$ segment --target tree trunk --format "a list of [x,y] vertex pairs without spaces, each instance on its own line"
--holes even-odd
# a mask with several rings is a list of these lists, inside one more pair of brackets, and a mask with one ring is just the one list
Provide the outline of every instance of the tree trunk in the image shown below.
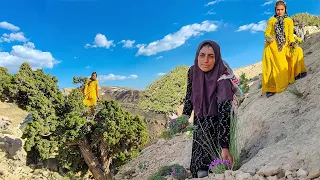
[[91,172],[96,180],[106,180],[106,177],[102,169],[101,165],[98,160],[93,154],[91,150],[89,149],[89,145],[87,140],[82,140],[84,141],[80,141],[79,144],[78,143],[82,155]]
[[110,169],[110,165],[112,161],[112,159],[108,154],[108,147],[106,142],[102,139],[100,142],[99,148],[100,152],[100,156],[101,160],[102,168],[104,170],[107,180],[112,180]]

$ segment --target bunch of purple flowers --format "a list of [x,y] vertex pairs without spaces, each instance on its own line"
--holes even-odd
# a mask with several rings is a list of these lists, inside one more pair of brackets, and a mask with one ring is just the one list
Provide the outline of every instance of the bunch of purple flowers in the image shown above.
[[229,160],[223,160],[218,158],[216,159],[212,162],[211,163],[209,166],[209,170],[211,170],[213,172],[222,173],[220,172],[218,171],[222,171],[226,170],[225,165],[226,165],[230,168],[231,168],[231,164]]
[[185,169],[184,168],[180,168],[178,172],[177,171],[173,166],[172,171],[171,173],[170,173],[172,177],[178,180],[185,180],[187,177],[187,173]]

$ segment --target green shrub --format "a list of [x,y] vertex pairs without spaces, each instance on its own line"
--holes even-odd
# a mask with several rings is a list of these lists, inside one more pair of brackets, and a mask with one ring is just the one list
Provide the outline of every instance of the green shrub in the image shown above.
[[[186,171],[184,167],[178,164],[174,164],[169,166],[164,166],[160,167],[160,169],[155,173],[151,175],[148,179],[151,180],[165,180],[165,177],[171,175],[173,171],[175,171],[177,172],[177,176],[173,175],[175,179],[182,180],[186,179],[187,177]],[[183,170],[182,172],[179,170]]]
[[315,26],[320,27],[320,16],[312,15],[308,13],[300,13],[296,14],[291,17],[293,20],[303,24],[303,25],[310,26]]
[[144,110],[152,110],[159,113],[166,113],[168,114],[172,112],[176,112],[178,106],[183,103],[185,96],[187,84],[187,74],[189,67],[185,66],[178,66],[167,74],[161,77],[148,86],[141,96],[140,104],[140,108]]
[[245,73],[242,73],[240,77],[240,82],[239,84],[240,88],[245,92],[243,93],[247,93],[249,91],[248,78],[247,78]]
[[0,68],[0,99],[7,98],[11,97],[10,96],[10,94],[9,94],[12,84],[11,85],[12,77],[9,73],[7,68],[1,67]]

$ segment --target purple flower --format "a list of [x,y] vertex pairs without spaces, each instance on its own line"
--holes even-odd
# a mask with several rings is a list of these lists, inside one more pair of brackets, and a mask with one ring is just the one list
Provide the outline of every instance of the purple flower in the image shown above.
[[172,168],[171,176],[172,175],[177,176],[177,172],[176,172],[175,168]]
[[212,162],[211,163],[209,166],[209,169],[212,170],[214,170],[212,169],[216,166],[214,165],[222,164],[229,165],[227,166],[231,167],[230,161],[228,160],[222,160],[218,158],[216,159]]

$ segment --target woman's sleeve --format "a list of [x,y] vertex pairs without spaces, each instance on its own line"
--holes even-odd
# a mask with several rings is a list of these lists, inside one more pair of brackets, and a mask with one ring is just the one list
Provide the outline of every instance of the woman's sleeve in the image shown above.
[[85,83],[84,88],[84,89],[83,93],[84,91],[84,95],[87,95],[88,84],[89,80],[88,79]]
[[99,98],[99,84],[97,80],[96,85],[96,97]]
[[184,103],[183,113],[181,113],[190,117],[193,110],[193,105],[191,100],[192,86],[192,78],[191,80],[192,75],[191,68],[189,68],[188,72],[188,76],[187,89],[185,98]]
[[[271,33],[273,29],[273,24],[271,19],[269,19],[265,30],[265,38],[273,38],[271,35]],[[267,39],[265,40],[269,42],[269,40]]]
[[288,18],[288,31],[289,43],[291,43],[295,42],[294,33],[294,24],[291,18]]
[[218,109],[219,129],[219,143],[222,148],[229,148],[230,138],[230,127],[231,115],[232,101],[233,97],[232,88],[230,80],[222,80],[218,82],[218,97],[217,95]]

